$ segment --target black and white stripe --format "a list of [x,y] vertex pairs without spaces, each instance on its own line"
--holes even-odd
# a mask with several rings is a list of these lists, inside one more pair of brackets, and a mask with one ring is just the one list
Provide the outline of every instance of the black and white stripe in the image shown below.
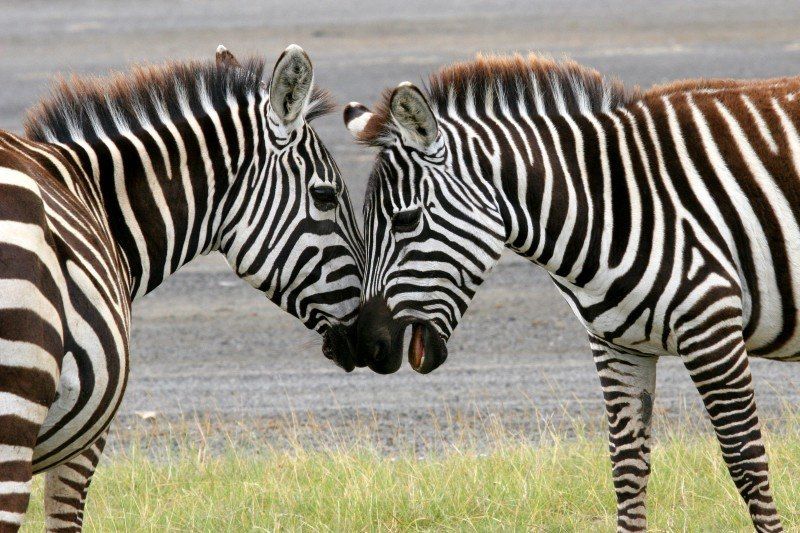
[[430,355],[443,362],[444,345],[484,279],[507,246],[546,269],[588,332],[608,411],[620,531],[640,531],[646,528],[645,493],[649,471],[650,429],[657,360],[660,355],[681,356],[705,403],[732,477],[759,531],[782,530],[769,485],[767,461],[757,413],[747,355],[790,361],[800,359],[800,330],[797,326],[800,279],[800,79],[684,82],[632,94],[576,63],[517,57],[484,57],[434,74],[427,94],[406,83],[394,90],[374,115],[359,105],[348,108],[350,119],[358,114],[357,139],[380,148],[365,206],[366,257],[364,308],[383,309],[378,320],[361,314],[358,343],[379,370],[397,369],[401,355],[394,338],[410,322],[421,332],[408,353],[414,367]]
[[127,379],[131,301],[157,287],[166,277],[198,255],[220,250],[237,273],[310,328],[324,334],[324,353],[346,367],[352,360],[346,330],[354,324],[360,296],[363,245],[338,168],[308,122],[331,107],[324,92],[312,88],[312,66],[305,52],[293,44],[279,57],[269,86],[260,80],[264,63],[256,58],[241,64],[222,46],[215,62],[189,62],[142,68],[109,80],[74,80],[54,88],[54,95],[29,115],[25,137],[0,132],[0,531],[17,530],[25,514],[32,473],[49,470],[46,482],[47,529],[57,531],[80,530],[87,487],[103,448],[107,428],[123,396]]

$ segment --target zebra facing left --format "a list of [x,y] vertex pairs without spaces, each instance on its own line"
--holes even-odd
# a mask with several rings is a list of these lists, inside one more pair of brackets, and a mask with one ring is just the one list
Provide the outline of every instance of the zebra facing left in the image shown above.
[[236,273],[309,328],[323,335],[323,353],[349,371],[354,365],[351,336],[360,298],[363,245],[344,182],[335,163],[309,123],[333,107],[328,93],[313,87],[313,67],[304,50],[293,44],[277,60],[269,82],[262,81],[265,60],[253,57],[241,63],[221,45],[214,61],[194,61],[144,67],[106,79],[75,79],[55,85],[52,96],[30,112],[22,136],[0,131],[0,531],[17,531],[27,510],[32,473],[47,471],[44,489],[47,530],[80,531],[86,491],[104,445],[108,425],[123,398],[129,367],[130,310],[132,301],[156,288],[163,280],[197,255],[221,251]]
[[368,184],[364,213],[366,255],[363,300],[358,327],[358,350],[372,369],[387,374],[402,365],[403,331],[412,326],[407,358],[415,371],[430,372],[447,358],[446,343],[478,288],[507,247],[546,270],[586,329],[605,398],[620,532],[646,529],[645,497],[650,466],[650,432],[658,357],[679,356],[697,387],[717,435],[727,467],[758,531],[781,531],[781,524],[770,486],[767,461],[749,365],[749,357],[800,361],[800,78],[765,80],[693,80],[642,91],[630,89],[574,62],[558,62],[534,56],[481,56],[434,73],[425,92],[407,82],[386,93],[375,114],[356,102],[345,109],[345,122],[359,140],[380,150]]

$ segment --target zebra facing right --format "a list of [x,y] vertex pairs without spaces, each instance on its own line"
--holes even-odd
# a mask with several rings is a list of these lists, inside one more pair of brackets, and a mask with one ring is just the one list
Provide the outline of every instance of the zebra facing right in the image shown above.
[[760,357],[786,361],[800,361],[800,134],[800,78],[753,81],[709,80],[680,82],[642,92],[605,79],[596,72],[572,62],[559,63],[533,56],[484,57],[449,67],[432,76],[426,93],[407,82],[388,92],[375,114],[355,102],[345,109],[345,122],[359,141],[379,148],[365,202],[366,261],[357,348],[373,370],[389,374],[401,366],[404,329],[413,326],[407,359],[417,372],[431,372],[447,358],[446,343],[478,288],[507,247],[545,268],[587,330],[606,405],[619,531],[643,531],[646,527],[645,495],[650,468],[650,429],[658,357],[679,355],[699,391],[718,438],[727,467],[758,531],[782,531],[769,483],[768,466],[747,358]]
[[17,531],[27,510],[32,473],[47,471],[45,486],[46,527],[50,531],[80,531],[87,491],[111,421],[124,394],[127,379],[131,304],[197,255],[218,251],[224,254],[234,271],[305,325],[323,335],[323,353],[349,371],[354,367],[351,336],[360,302],[362,243],[344,182],[333,159],[309,123],[333,107],[327,92],[314,88],[312,62],[301,48],[293,44],[278,58],[268,83],[262,80],[266,61],[256,57],[240,62],[222,46],[213,61],[190,61],[138,68],[110,79],[78,79],[60,84],[27,118],[24,137],[0,131],[0,531]]

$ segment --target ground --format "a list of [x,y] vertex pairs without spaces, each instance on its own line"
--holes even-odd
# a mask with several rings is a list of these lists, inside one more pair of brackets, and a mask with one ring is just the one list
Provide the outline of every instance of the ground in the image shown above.
[[[4,5],[0,27],[0,127],[19,132],[24,110],[46,92],[48,80],[58,72],[101,73],[137,62],[212,56],[220,41],[237,54],[263,53],[271,64],[286,45],[295,41],[307,50],[315,64],[316,83],[330,89],[341,104],[355,99],[371,105],[383,88],[407,80],[420,82],[430,71],[449,61],[470,58],[477,51],[537,50],[558,57],[567,55],[631,84],[647,85],[687,77],[762,77],[800,74],[800,10],[795,2],[629,2],[556,1],[452,2],[404,1],[279,2],[236,4],[227,1],[167,3],[150,0],[130,3],[72,2],[29,2]],[[252,424],[269,440],[275,423],[315,421],[340,434],[350,432],[355,417],[376,427],[384,445],[392,448],[396,434],[423,436],[426,443],[443,431],[495,422],[534,437],[545,420],[602,426],[602,400],[583,329],[541,271],[513,257],[506,257],[483,288],[453,338],[448,362],[433,375],[418,376],[406,367],[393,376],[379,376],[363,370],[346,375],[322,356],[317,337],[232,275],[220,256],[199,259],[134,306],[131,381],[115,427],[118,440],[138,418],[134,412],[154,411],[156,424],[204,419],[231,435]],[[351,142],[338,113],[315,123],[341,168],[359,212],[372,152]],[[764,418],[780,417],[784,405],[800,401],[800,365],[754,361],[758,403]],[[678,360],[660,362],[656,411],[667,421],[701,417],[697,395]]]

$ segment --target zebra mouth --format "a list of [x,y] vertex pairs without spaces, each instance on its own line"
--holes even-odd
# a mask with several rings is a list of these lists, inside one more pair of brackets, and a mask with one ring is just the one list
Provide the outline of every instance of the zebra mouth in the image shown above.
[[420,322],[416,322],[412,324],[412,331],[408,351],[408,361],[413,370],[421,374],[426,374],[438,368],[447,358],[447,350],[446,345],[441,337],[435,329],[428,325]]
[[336,325],[327,328],[323,333],[323,342],[322,351],[325,356],[347,372],[351,372],[357,366],[354,355],[354,345],[355,327],[348,328],[342,325]]

